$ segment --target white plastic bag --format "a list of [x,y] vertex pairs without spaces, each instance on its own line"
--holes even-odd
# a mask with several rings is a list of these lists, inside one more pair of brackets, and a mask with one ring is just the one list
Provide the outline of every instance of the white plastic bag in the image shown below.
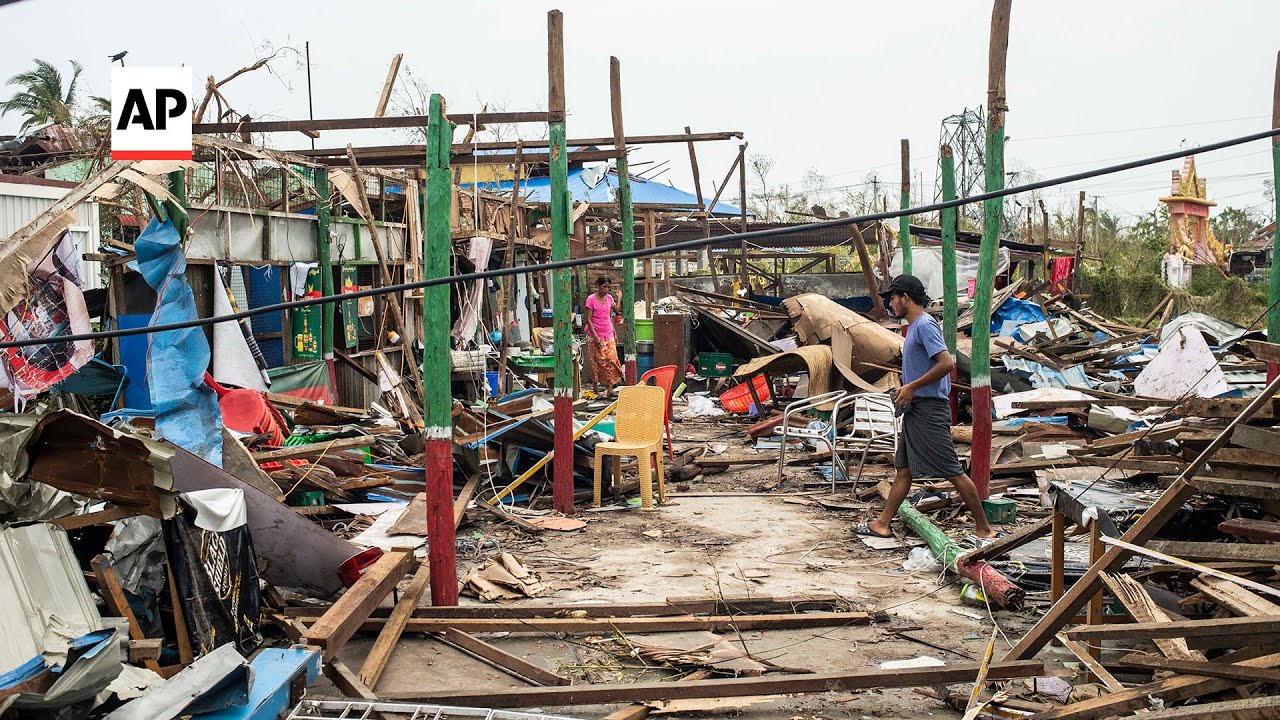
[[903,564],[903,569],[914,572],[924,572],[935,573],[941,571],[941,566],[931,550],[926,546],[918,546],[911,549],[907,559]]
[[726,412],[716,406],[715,402],[709,397],[701,395],[687,395],[687,406],[681,415],[684,417],[702,417],[723,415]]

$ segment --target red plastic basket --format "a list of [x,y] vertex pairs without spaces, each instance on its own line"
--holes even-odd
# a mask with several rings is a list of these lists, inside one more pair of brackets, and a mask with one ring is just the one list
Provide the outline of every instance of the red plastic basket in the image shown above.
[[[728,412],[748,412],[753,401],[748,383],[743,383],[726,391],[719,397],[722,407]],[[767,378],[762,375],[756,375],[750,381],[761,403],[766,403],[771,400],[770,391],[770,385]]]

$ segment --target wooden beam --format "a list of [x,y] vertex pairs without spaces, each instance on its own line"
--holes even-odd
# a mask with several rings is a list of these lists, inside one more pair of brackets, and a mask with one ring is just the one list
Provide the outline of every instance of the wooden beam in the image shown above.
[[1253,426],[1241,425],[1234,430],[1231,439],[1232,444],[1269,454],[1275,454],[1280,453],[1280,432]]
[[399,68],[403,58],[403,54],[396,54],[393,58],[390,65],[386,79],[382,88],[379,100],[374,115],[375,118],[381,118],[384,116],[397,76]]
[[418,607],[419,602],[427,587],[429,580],[429,563],[421,563],[409,586],[400,597],[360,669],[359,678],[364,685],[371,689],[375,689],[386,666],[395,650],[407,622]]
[[[329,119],[204,123],[192,125],[192,134],[221,134],[289,132],[427,127],[429,115],[404,115],[399,116]],[[451,118],[456,124],[467,125],[525,123],[541,123],[556,119],[556,113],[546,112],[492,112],[488,113],[451,113]]]
[[516,676],[538,686],[565,686],[571,684],[571,680],[507,652],[472,635],[454,628],[446,628],[440,637],[441,640],[481,659],[503,671]]
[[[372,612],[394,588],[407,571],[413,559],[413,552],[409,550],[391,550],[378,559],[342,597],[308,628],[304,641],[323,649],[325,662],[336,656],[337,652],[363,624]],[[388,624],[384,619],[378,626]]]
[[[657,602],[623,603],[570,603],[555,605],[471,605],[444,607],[424,607],[416,609],[413,617],[445,620],[458,619],[499,619],[542,618],[569,615],[592,618],[643,617],[664,617],[694,615],[738,615],[749,614],[834,612],[845,603],[835,594],[817,593],[798,596],[775,597],[766,595],[749,596],[676,596]],[[293,617],[315,615],[319,610],[314,607],[290,607],[285,609],[285,615]],[[377,608],[372,617],[386,617],[390,612],[385,608]]]
[[956,563],[969,563],[981,560],[990,560],[998,557],[1050,533],[1052,529],[1053,515],[1045,517],[1033,524],[1023,527],[1016,532],[1005,536],[961,556]]
[[[1166,623],[1172,621],[1168,614],[1156,604],[1144,587],[1137,581],[1127,575],[1114,575],[1104,572],[1102,579],[1107,587],[1126,609],[1137,623]],[[1183,638],[1155,638],[1154,644],[1166,658],[1177,660],[1202,661],[1206,658],[1200,652],[1191,650]]]
[[[715,141],[727,140],[742,137],[741,131],[694,133],[690,135],[681,134],[625,136],[620,143],[613,137],[581,138],[566,140],[566,145],[576,147],[601,146],[613,146],[615,150],[608,151],[616,153],[616,148],[639,145]],[[513,141],[452,143],[450,149],[452,154],[458,155],[505,150],[515,150],[519,143],[523,149],[532,149],[531,157],[536,155],[539,149],[545,150],[545,144],[540,146],[537,141]],[[425,144],[403,144],[399,145],[366,146],[355,148],[356,153],[374,155],[423,155],[427,149]],[[309,158],[345,156],[346,151],[345,147],[308,149],[292,151],[296,155]],[[452,116],[452,120],[457,120],[457,116]]]
[[1128,655],[1117,661],[1106,663],[1110,666],[1119,669],[1131,669],[1161,671],[1170,671],[1183,674],[1238,680],[1246,682],[1280,682],[1280,669],[1268,668],[1254,668],[1226,663],[1214,662],[1165,659],[1135,653]]
[[[147,639],[125,596],[111,562],[105,555],[97,555],[91,561],[91,567],[95,574],[100,595],[103,599],[107,609],[112,616],[125,618],[128,626],[129,638],[134,641]],[[153,659],[144,660],[145,667],[158,673],[162,670],[157,661]]]
[[377,439],[369,434],[356,437],[348,438],[340,438],[328,441],[291,446],[261,452],[253,453],[253,460],[259,463],[277,460],[301,458],[328,454],[351,448],[367,446],[372,444]]
[[1253,561],[1280,564],[1280,545],[1262,544],[1206,542],[1172,541],[1150,541],[1145,546],[1151,550],[1194,562],[1217,561]]
[[66,530],[71,530],[106,523],[140,514],[137,509],[121,506],[114,506],[95,512],[67,516],[48,521]]
[[[499,708],[555,707],[563,706],[699,698],[713,698],[861,690],[870,688],[927,687],[973,681],[979,673],[978,664],[963,664],[941,668],[886,670],[870,670],[855,672],[716,679],[693,681],[579,685],[551,688],[526,688],[500,691],[415,693],[395,694],[393,698],[448,705]],[[992,680],[1034,676],[1043,672],[1043,665],[1035,660],[1011,663],[992,663],[986,676]]]
[[1233,518],[1222,522],[1218,526],[1219,531],[1229,535],[1262,541],[1280,541],[1280,522],[1258,520],[1243,518]]
[[1162,638],[1198,638],[1222,635],[1248,635],[1271,634],[1280,632],[1280,615],[1250,617],[1222,618],[1121,624],[1113,626],[1082,626],[1066,631],[1067,637],[1097,642],[1111,640],[1152,640]]
[[1206,575],[1191,580],[1192,586],[1221,606],[1240,616],[1251,616],[1280,615],[1280,605],[1257,595],[1230,581]]
[[[869,624],[869,614],[858,612],[812,613],[788,615],[737,615],[694,617],[636,618],[534,618],[498,619],[411,618],[404,629],[409,632],[441,632],[450,627],[471,633],[505,632],[563,633],[579,635],[625,633],[703,631],[713,632],[740,630],[793,629],[863,625]],[[381,630],[388,619],[365,616],[358,629],[369,632]],[[314,617],[302,616],[298,620],[309,621]],[[332,608],[325,616],[334,612]]]
[[[1262,480],[1236,479],[1221,477],[1195,476],[1188,481],[1197,491],[1235,497],[1268,500],[1275,498],[1280,490],[1280,485],[1274,482]],[[1219,472],[1226,473],[1225,468]]]
[[1119,692],[1125,689],[1123,685],[1113,677],[1102,664],[1090,653],[1090,649],[1060,634],[1058,639],[1080,662],[1112,692]]
[[1204,703],[1147,712],[1141,715],[1142,720],[1202,720],[1206,718],[1213,718],[1217,720],[1272,720],[1280,716],[1280,696],[1260,696],[1260,697]]

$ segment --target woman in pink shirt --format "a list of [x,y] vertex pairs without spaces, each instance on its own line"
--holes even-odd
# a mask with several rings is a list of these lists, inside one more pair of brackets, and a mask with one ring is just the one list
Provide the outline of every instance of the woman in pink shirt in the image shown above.
[[599,386],[603,384],[610,398],[614,396],[614,388],[620,381],[623,375],[623,370],[617,354],[613,315],[615,299],[611,292],[611,282],[607,276],[599,276],[596,282],[596,291],[587,298],[585,305],[585,328],[589,340],[588,349],[594,389],[599,393]]

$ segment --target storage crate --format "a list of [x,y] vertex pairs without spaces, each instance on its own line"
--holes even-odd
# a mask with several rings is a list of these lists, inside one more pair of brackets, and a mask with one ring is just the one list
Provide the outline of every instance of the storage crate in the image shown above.
[[1017,502],[1004,498],[989,498],[982,500],[983,511],[989,523],[996,524],[1012,524],[1016,519]]
[[709,353],[705,352],[698,355],[697,373],[704,377],[718,378],[731,376],[733,369],[733,355],[725,353]]

